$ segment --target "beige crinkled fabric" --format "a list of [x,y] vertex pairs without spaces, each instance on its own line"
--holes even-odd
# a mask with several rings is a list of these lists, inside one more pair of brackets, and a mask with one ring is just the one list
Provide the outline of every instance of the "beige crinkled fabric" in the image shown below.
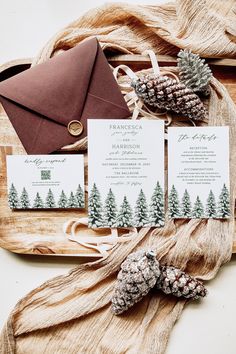
[[[153,291],[140,303],[121,316],[115,317],[109,310],[110,300],[119,266],[126,256],[136,248],[155,246],[158,250],[158,257],[164,261],[181,268],[201,279],[208,280],[215,276],[220,266],[231,258],[234,223],[234,214],[236,171],[236,111],[235,106],[223,85],[213,78],[211,85],[211,93],[209,101],[209,125],[230,125],[230,162],[232,218],[227,221],[212,220],[166,221],[165,228],[152,230],[143,228],[132,241],[118,245],[107,259],[79,266],[66,275],[50,280],[24,297],[15,307],[0,337],[0,353],[7,354],[13,353],[22,354],[43,354],[126,353],[130,354],[143,353],[159,354],[164,353],[171,330],[175,322],[181,314],[185,301]],[[217,0],[180,0],[161,6],[137,6],[125,4],[109,4],[89,12],[60,32],[44,47],[34,64],[42,62],[58,51],[72,47],[87,37],[96,35],[105,50],[131,53],[141,53],[146,49],[152,49],[157,53],[176,54],[180,48],[188,47],[203,56],[220,57],[236,57],[236,13],[234,0],[223,1]],[[129,80],[123,76],[123,81]]]

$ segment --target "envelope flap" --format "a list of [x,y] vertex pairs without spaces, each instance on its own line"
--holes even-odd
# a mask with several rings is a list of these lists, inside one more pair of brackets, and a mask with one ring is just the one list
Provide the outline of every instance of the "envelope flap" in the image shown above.
[[52,120],[63,125],[67,125],[70,120],[77,119],[81,116],[88,91],[99,44],[96,38],[92,38],[83,42],[71,49],[50,59],[44,63],[35,66],[11,78],[0,83],[0,95]]
[[119,111],[123,110],[124,117],[125,116],[129,115],[129,110],[112,72],[112,71],[108,64],[107,60],[101,47],[99,45],[98,48],[96,58],[96,62],[94,66],[90,84],[89,89],[89,94],[95,96],[105,103],[106,102],[110,104],[115,105]]

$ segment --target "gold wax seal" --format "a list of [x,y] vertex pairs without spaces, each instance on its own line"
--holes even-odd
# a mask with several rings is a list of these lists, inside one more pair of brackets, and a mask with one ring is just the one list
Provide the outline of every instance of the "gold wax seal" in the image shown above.
[[77,120],[73,120],[71,121],[70,121],[67,127],[67,128],[69,132],[72,136],[77,136],[81,135],[81,134],[83,131],[83,126],[81,122]]

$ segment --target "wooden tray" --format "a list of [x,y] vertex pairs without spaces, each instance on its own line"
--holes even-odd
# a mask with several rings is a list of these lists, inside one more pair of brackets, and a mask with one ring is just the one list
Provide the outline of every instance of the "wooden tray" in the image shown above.
[[[67,236],[63,233],[63,224],[70,219],[75,219],[85,217],[87,213],[76,211],[65,211],[61,210],[53,211],[11,211],[8,206],[6,184],[6,154],[24,154],[25,152],[10,122],[2,108],[0,108],[0,206],[0,246],[12,252],[18,253],[42,255],[60,255],[94,257],[100,256],[95,250],[89,249],[69,240]],[[225,85],[236,104],[236,69],[232,70],[232,66],[236,67],[236,60],[218,59],[220,60],[209,60],[214,75]],[[110,63],[114,66],[121,64],[126,64],[130,66],[135,70],[150,67],[149,59],[144,56],[137,55],[122,55],[109,58]],[[29,67],[31,62],[29,58],[28,60],[15,61],[5,64],[0,71],[0,81],[5,79]],[[110,234],[110,230],[106,229],[96,231],[88,230],[86,226],[81,225],[78,231],[78,235],[85,236],[86,235],[99,237]],[[158,58],[160,65],[165,66],[176,65],[176,59],[169,56],[159,56]],[[236,253],[236,241],[235,239],[233,251]]]

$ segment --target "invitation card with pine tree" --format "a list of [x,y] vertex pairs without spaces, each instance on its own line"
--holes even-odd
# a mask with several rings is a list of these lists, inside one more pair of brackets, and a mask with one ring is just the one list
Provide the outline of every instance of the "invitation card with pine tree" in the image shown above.
[[201,219],[211,218],[226,219],[230,217],[230,203],[229,162],[229,127],[172,127],[168,128],[168,214],[170,218],[191,219]]
[[[109,227],[114,228],[151,227],[163,227],[165,218],[164,197],[164,125],[163,121],[148,120],[129,121],[125,120],[98,120],[88,119],[88,154],[89,158],[88,167],[88,188],[89,192],[88,201],[88,224],[90,228]],[[104,135],[106,138],[101,141],[98,146],[96,139],[96,135]]]
[[35,209],[71,209],[75,208],[80,209],[85,207],[84,184],[84,162],[83,155],[71,155],[21,155],[7,156],[7,169],[8,197],[9,207],[14,210]]

